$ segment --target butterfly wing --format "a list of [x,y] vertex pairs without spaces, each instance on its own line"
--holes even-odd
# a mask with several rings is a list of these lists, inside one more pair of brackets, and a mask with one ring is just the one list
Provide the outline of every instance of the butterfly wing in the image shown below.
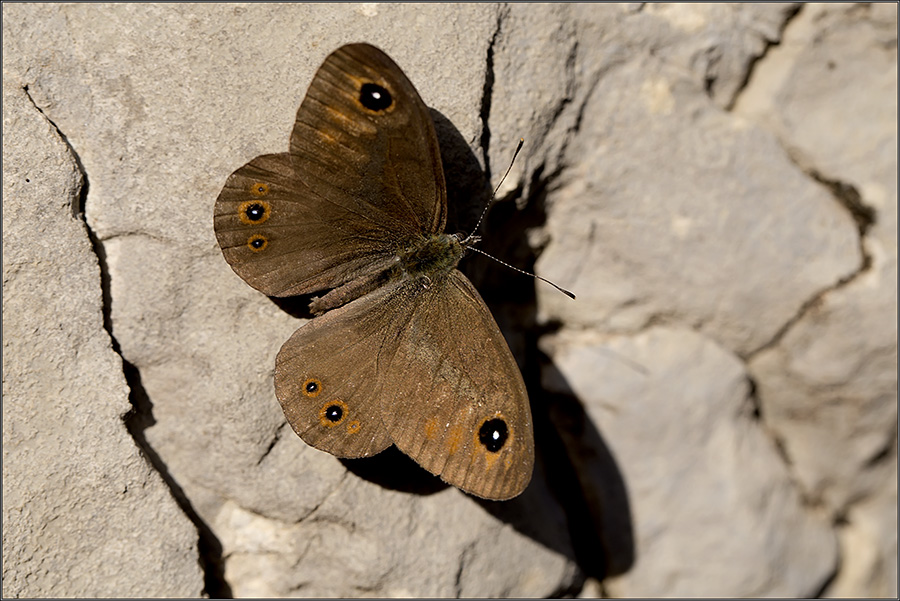
[[481,497],[500,500],[517,496],[527,486],[533,470],[534,450],[530,407],[522,377],[499,329],[474,287],[461,273],[455,270],[433,278],[426,289],[421,280],[398,280],[319,317],[298,330],[284,345],[276,358],[275,392],[293,429],[306,443],[340,457],[361,457],[378,453],[393,442],[426,469],[455,486]]
[[258,157],[230,176],[216,202],[214,223],[217,239],[229,264],[248,284],[270,296],[290,296],[332,288],[383,270],[396,252],[421,235],[441,231],[446,221],[446,191],[437,140],[428,110],[409,80],[388,56],[368,44],[344,46],[328,56],[317,72],[298,111],[288,153]]
[[381,405],[383,422],[395,444],[424,468],[464,491],[489,499],[504,500],[520,494],[530,482],[534,460],[534,448],[530,407],[523,379],[505,340],[478,292],[462,273],[454,269],[449,274],[432,278],[432,284],[422,290],[421,283],[412,282],[417,287],[406,301],[407,322],[398,335],[390,360],[379,371],[381,389],[386,399]]
[[392,352],[393,332],[403,316],[397,305],[399,283],[395,282],[317,317],[299,329],[283,345],[276,358],[275,379],[276,395],[292,428],[306,443],[340,457],[351,458],[374,455],[393,443],[381,419],[381,405],[384,400],[378,385],[378,372]]

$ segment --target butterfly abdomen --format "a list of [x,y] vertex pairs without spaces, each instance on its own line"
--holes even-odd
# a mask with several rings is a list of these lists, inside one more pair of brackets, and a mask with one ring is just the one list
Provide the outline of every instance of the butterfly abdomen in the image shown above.
[[404,275],[413,278],[421,276],[430,276],[448,272],[457,266],[464,253],[464,248],[455,236],[444,234],[433,234],[421,239],[420,242],[408,249],[398,253],[399,266]]

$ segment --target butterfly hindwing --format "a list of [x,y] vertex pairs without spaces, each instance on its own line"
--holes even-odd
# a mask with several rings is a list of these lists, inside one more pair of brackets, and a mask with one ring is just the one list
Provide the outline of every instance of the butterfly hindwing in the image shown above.
[[380,367],[390,354],[396,320],[403,316],[393,302],[399,282],[379,289],[316,318],[296,331],[282,347],[276,359],[275,380],[276,395],[292,428],[307,444],[341,457],[349,458],[371,456],[390,446],[392,440],[381,419],[382,405],[386,400],[378,385]]
[[395,444],[423,467],[453,485],[478,496],[490,499],[508,499],[521,493],[530,481],[534,459],[534,447],[530,405],[520,371],[500,331],[480,296],[466,277],[456,269],[432,279],[427,288],[419,284],[411,298],[405,299],[407,316],[404,327],[397,332],[397,341],[389,361],[380,366],[379,379],[386,402],[382,403],[382,419]]

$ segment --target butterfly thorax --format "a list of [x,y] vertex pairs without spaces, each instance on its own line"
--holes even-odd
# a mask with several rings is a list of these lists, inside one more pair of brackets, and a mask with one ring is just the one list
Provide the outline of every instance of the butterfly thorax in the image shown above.
[[464,247],[456,236],[445,234],[431,234],[416,241],[416,243],[397,253],[399,273],[413,279],[422,276],[431,276],[448,272],[457,266],[464,253]]

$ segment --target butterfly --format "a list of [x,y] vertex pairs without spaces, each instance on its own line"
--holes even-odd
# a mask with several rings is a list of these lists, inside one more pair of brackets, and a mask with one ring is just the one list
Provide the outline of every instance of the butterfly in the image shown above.
[[226,261],[246,283],[267,295],[277,297],[322,293],[309,303],[315,317],[286,340],[275,360],[275,392],[290,426],[309,445],[342,458],[368,457],[393,445],[446,482],[480,498],[503,500],[519,495],[530,483],[534,460],[532,420],[526,389],[519,369],[493,317],[475,287],[456,267],[472,239],[443,233],[447,218],[447,195],[438,142],[428,109],[407,77],[384,52],[368,44],[344,45],[328,56],[315,75],[296,116],[288,152],[259,156],[230,175],[214,206],[214,230]]

